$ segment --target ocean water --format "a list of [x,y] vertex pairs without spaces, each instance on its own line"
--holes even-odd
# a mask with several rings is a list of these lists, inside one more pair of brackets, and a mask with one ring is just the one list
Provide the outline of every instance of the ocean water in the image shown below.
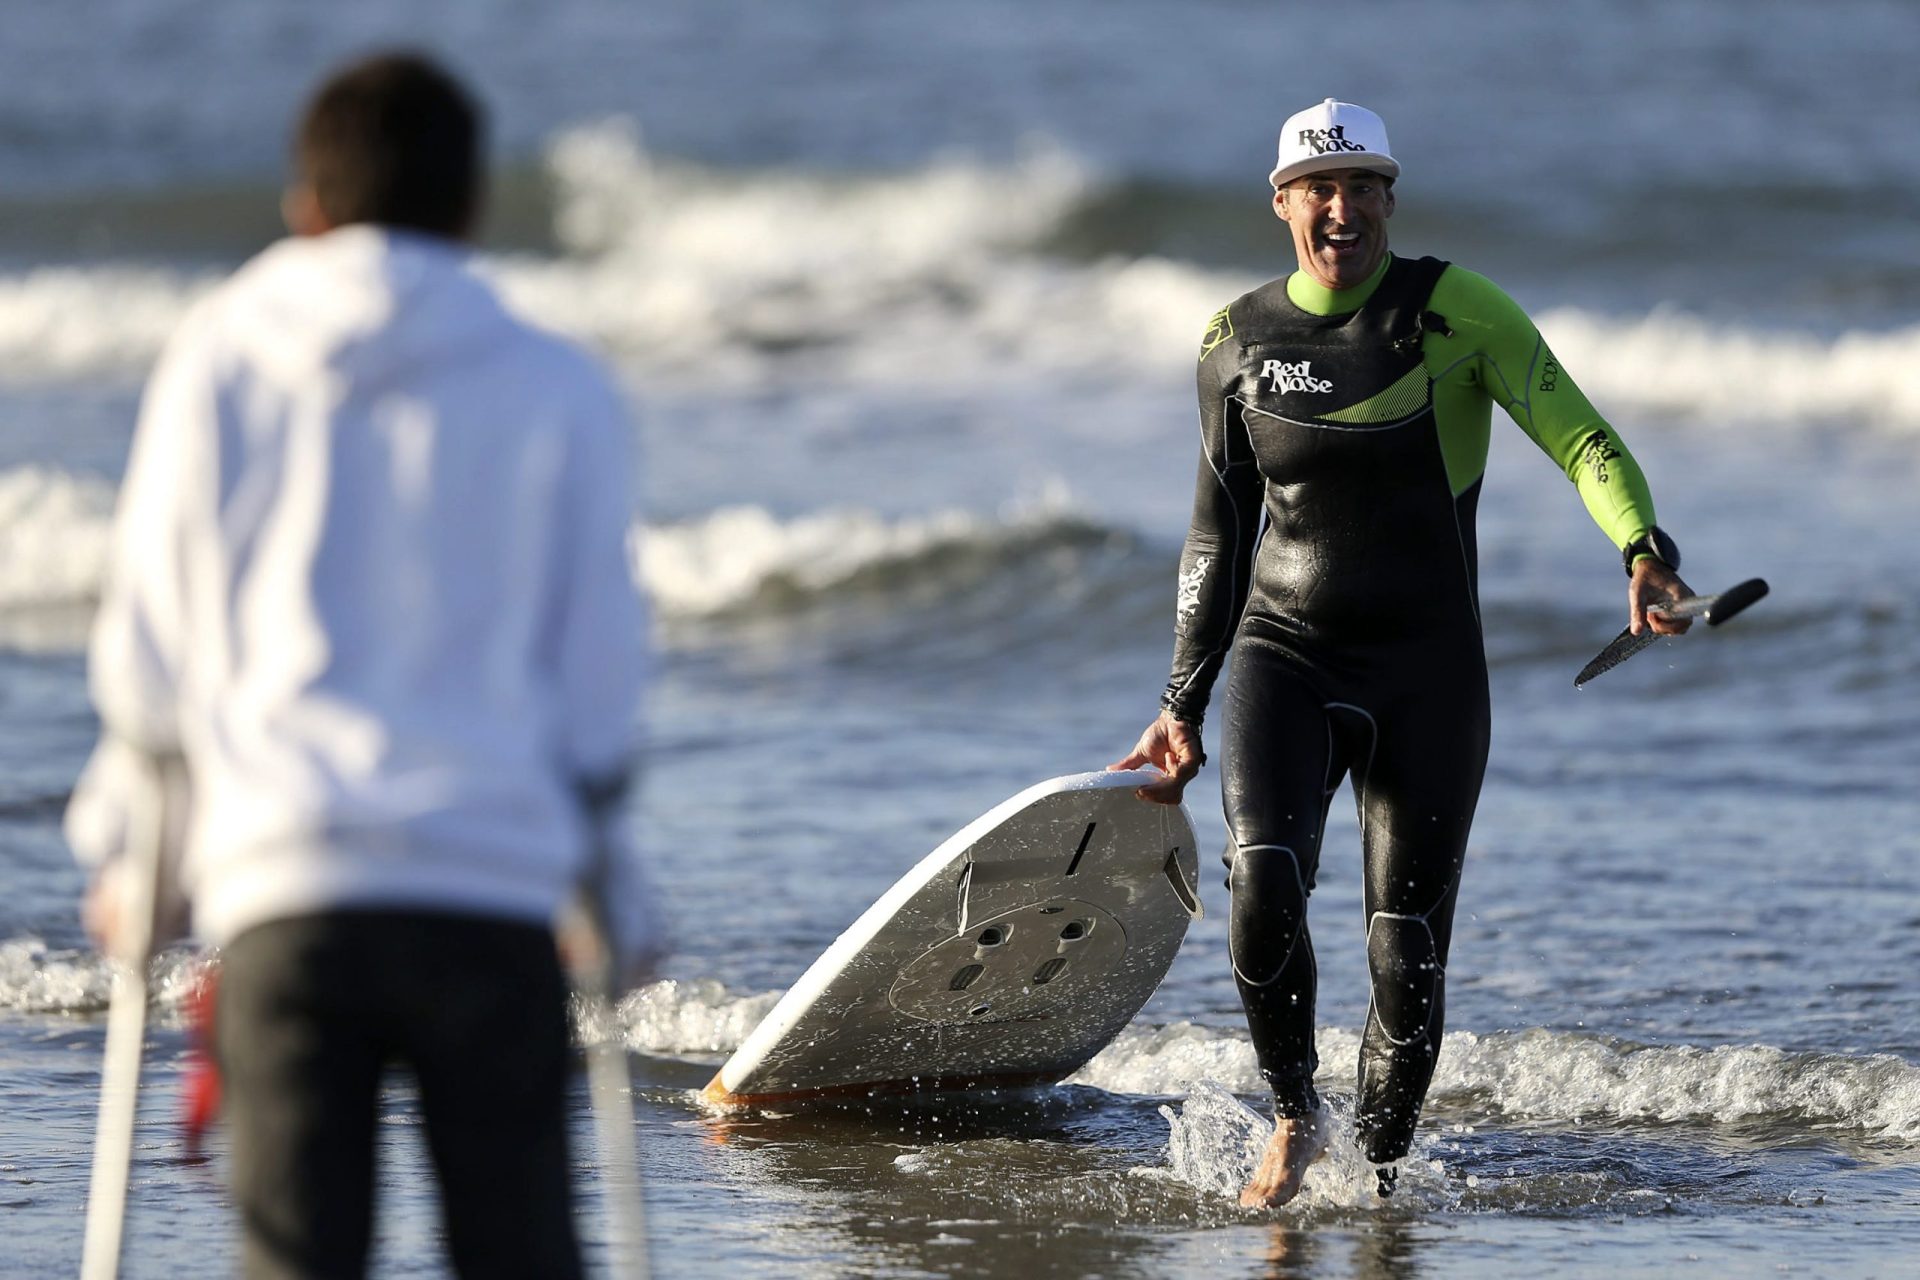
[[[1054,0],[1050,4],[561,0],[259,6],[212,0],[92,0],[12,12],[0,68],[0,1276],[69,1275],[77,1262],[107,979],[80,939],[59,816],[95,732],[80,657],[141,378],[184,306],[271,237],[286,125],[319,67],[395,39],[436,49],[479,82],[494,111],[501,172],[482,264],[522,310],[599,351],[632,397],[647,461],[641,576],[657,601],[662,661],[634,830],[653,858],[678,934],[663,980],[623,1003],[660,1275],[1906,1276],[1920,1241],[1920,473],[1920,151],[1901,124],[1920,112],[1920,10],[1896,0],[1486,3]],[[710,1115],[693,1095],[785,987],[895,877],[964,822],[1037,779],[1102,766],[1132,744],[1163,683],[1195,442],[1190,361],[1209,314],[1290,263],[1263,184],[1283,116],[1332,93],[1381,110],[1405,167],[1393,243],[1491,274],[1533,312],[1562,360],[1639,455],[1701,590],[1764,574],[1774,596],[1725,631],[1668,641],[1577,693],[1571,676],[1622,624],[1619,563],[1550,462],[1498,421],[1480,538],[1496,727],[1449,971],[1450,1034],[1401,1195],[1377,1205],[1343,1143],[1286,1210],[1249,1214],[1233,1198],[1268,1123],[1227,963],[1220,878],[1167,981],[1131,1029],[1069,1082],[1049,1090],[779,1115]],[[179,996],[205,958],[190,948],[163,956],[133,1190],[128,1275],[218,1274],[236,1257],[219,1162],[190,1157],[174,1124],[187,1044]],[[1365,993],[1355,822],[1339,801],[1316,897],[1325,1092],[1346,1109]],[[381,1273],[440,1274],[433,1201],[409,1092],[397,1081],[385,1107]],[[1224,843],[1211,771],[1188,794],[1205,848]],[[584,1084],[576,1091],[582,1200],[598,1207]]]

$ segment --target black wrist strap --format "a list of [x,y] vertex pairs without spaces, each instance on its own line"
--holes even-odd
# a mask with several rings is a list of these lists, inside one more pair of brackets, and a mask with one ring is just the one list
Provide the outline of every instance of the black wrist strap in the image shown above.
[[1622,550],[1623,565],[1628,577],[1632,576],[1636,559],[1649,555],[1676,571],[1679,567],[1681,558],[1679,548],[1670,535],[1656,525],[1651,528],[1644,534],[1628,543]]

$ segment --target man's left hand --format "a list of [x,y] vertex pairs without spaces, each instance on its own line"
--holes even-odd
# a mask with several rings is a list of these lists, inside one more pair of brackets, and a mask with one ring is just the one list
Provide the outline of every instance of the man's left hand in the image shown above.
[[1629,589],[1630,631],[1637,636],[1650,627],[1655,634],[1674,635],[1685,633],[1692,625],[1692,619],[1673,617],[1658,611],[1661,605],[1685,598],[1693,594],[1675,570],[1656,558],[1649,556],[1639,559],[1634,566]]

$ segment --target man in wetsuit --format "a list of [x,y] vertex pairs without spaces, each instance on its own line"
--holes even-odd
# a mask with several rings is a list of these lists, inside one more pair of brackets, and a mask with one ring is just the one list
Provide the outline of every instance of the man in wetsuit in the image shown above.
[[1202,445],[1195,505],[1178,576],[1175,659],[1160,714],[1119,768],[1153,764],[1169,776],[1140,794],[1173,804],[1201,766],[1201,717],[1230,644],[1239,644],[1226,695],[1223,780],[1232,899],[1229,951],[1261,1069],[1275,1094],[1276,1133],[1241,1202],[1265,1207],[1290,1201],[1327,1138],[1313,1079],[1316,970],[1306,916],[1328,804],[1342,777],[1352,776],[1362,833],[1371,1000],[1360,1054],[1356,1129],[1384,1196],[1411,1141],[1442,1036],[1445,967],[1458,882],[1488,750],[1488,685],[1478,604],[1474,517],[1495,403],[1565,470],[1595,521],[1623,552],[1632,629],[1674,634],[1687,626],[1656,608],[1688,593],[1636,462],[1558,363],[1522,310],[1486,278],[1435,259],[1403,260],[1387,252],[1397,166],[1375,114],[1332,98],[1287,120],[1272,175],[1275,213],[1289,226],[1299,270],[1242,296],[1214,316],[1201,346],[1198,380]]

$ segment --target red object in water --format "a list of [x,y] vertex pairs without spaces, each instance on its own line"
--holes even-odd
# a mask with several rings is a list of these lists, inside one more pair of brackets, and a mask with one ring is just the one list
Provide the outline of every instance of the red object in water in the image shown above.
[[190,1043],[182,1101],[182,1121],[188,1153],[195,1158],[202,1155],[202,1141],[217,1117],[221,1094],[221,1080],[213,1052],[213,1023],[220,968],[216,960],[204,967],[188,1000]]

